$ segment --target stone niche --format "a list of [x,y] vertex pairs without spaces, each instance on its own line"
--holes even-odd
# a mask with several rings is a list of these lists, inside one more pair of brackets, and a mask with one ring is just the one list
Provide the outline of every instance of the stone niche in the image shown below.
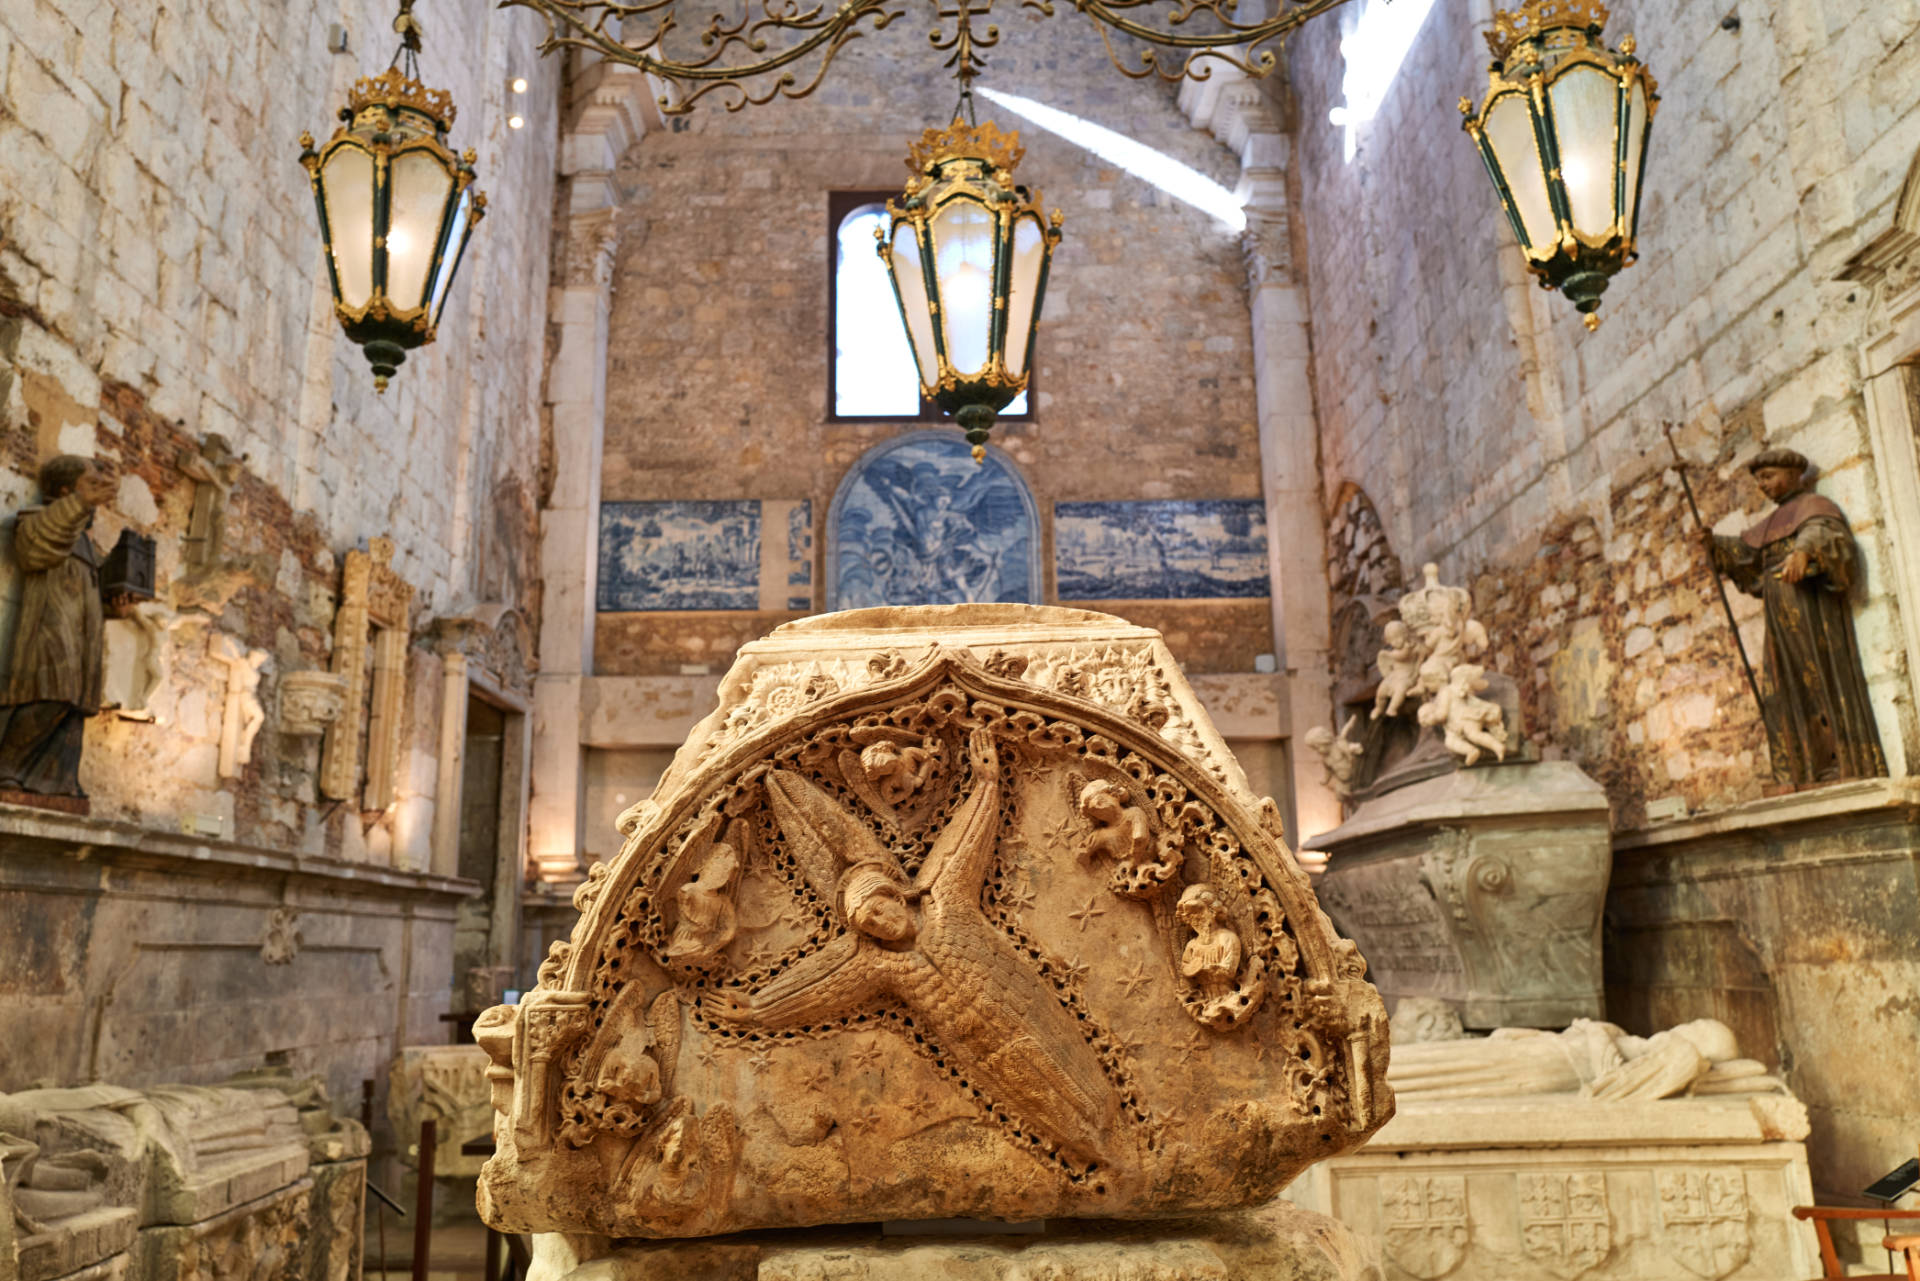
[[1570,763],[1545,761],[1457,770],[1399,788],[1365,804],[1342,826],[1307,843],[1330,857],[1318,888],[1321,900],[1339,928],[1365,946],[1373,982],[1390,1003],[1411,996],[1446,1000],[1471,1030],[1513,1026],[1556,1028],[1602,1014],[1601,917],[1611,863],[1608,801],[1601,786]]
[[757,1228],[921,1219],[1151,1218],[1257,1206],[1315,1161],[1357,1147],[1392,1114],[1384,1011],[1355,946],[1336,936],[1281,836],[1276,806],[1255,796],[1156,633],[1082,610],[1000,605],[865,610],[797,621],[746,647],[652,797],[621,816],[625,845],[612,865],[596,865],[575,896],[582,917],[520,1004],[483,1013],[475,1037],[490,1055],[497,1150],[480,1177],[481,1214],[503,1230],[616,1238],[688,1237]]

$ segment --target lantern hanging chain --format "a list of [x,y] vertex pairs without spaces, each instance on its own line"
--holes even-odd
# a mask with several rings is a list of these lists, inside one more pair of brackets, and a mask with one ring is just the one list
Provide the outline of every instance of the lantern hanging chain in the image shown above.
[[972,0],[953,0],[952,6],[937,9],[937,17],[956,20],[951,37],[944,37],[939,27],[929,33],[929,42],[936,51],[953,50],[952,54],[943,65],[952,69],[960,85],[959,98],[953,113],[953,119],[965,119],[970,126],[978,126],[971,83],[984,71],[985,63],[977,50],[996,46],[1000,35],[997,25],[988,25],[983,32],[976,34],[970,21],[973,15],[985,15],[991,11],[992,0],[985,0],[976,7]]
[[418,55],[422,47],[420,22],[412,13],[415,0],[399,0],[396,16],[391,27],[401,38],[401,43],[390,63],[390,69],[399,66],[406,77],[419,80]]

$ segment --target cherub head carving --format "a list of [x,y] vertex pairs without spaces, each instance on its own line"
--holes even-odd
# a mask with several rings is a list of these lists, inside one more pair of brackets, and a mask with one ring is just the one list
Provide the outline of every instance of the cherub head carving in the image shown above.
[[916,915],[908,902],[906,888],[888,865],[873,860],[852,865],[840,880],[841,907],[845,918],[860,932],[883,942],[900,943],[912,938],[917,931]]
[[1123,785],[1102,779],[1096,779],[1086,784],[1079,794],[1078,807],[1081,814],[1095,824],[1104,825],[1118,821],[1126,804],[1131,798],[1129,790]]
[[1176,904],[1176,916],[1185,925],[1200,935],[1225,926],[1225,910],[1213,888],[1202,883],[1187,886]]

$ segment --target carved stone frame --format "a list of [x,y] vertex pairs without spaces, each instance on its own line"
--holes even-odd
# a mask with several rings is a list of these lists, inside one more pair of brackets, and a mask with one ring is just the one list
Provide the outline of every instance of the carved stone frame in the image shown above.
[[[1914,679],[1920,672],[1920,153],[1916,153],[1895,208],[1893,223],[1850,260],[1838,278],[1867,285],[1875,291],[1860,352],[1863,396],[1881,508],[1886,524],[1888,594],[1893,600],[1904,645],[1909,685],[1899,711],[1903,718],[1914,716]],[[1914,775],[1917,762],[1904,757],[1912,726],[1904,724],[1897,733],[1883,733],[1890,773],[1896,778]]]
[[340,718],[327,730],[321,766],[320,791],[332,799],[351,799],[359,780],[361,730],[367,732],[366,783],[360,808],[367,811],[383,811],[395,801],[397,765],[401,753],[406,697],[410,610],[415,589],[389,567],[395,546],[389,537],[371,538],[369,551],[352,550],[346,554],[341,601],[336,615],[332,670],[346,678],[345,704]]

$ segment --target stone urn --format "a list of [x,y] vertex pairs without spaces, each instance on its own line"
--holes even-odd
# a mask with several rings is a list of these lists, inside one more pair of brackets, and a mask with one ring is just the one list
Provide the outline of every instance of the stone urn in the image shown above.
[[345,703],[347,679],[344,674],[318,670],[303,670],[286,673],[280,679],[280,715],[278,727],[281,733],[296,736],[319,736],[341,715]]

